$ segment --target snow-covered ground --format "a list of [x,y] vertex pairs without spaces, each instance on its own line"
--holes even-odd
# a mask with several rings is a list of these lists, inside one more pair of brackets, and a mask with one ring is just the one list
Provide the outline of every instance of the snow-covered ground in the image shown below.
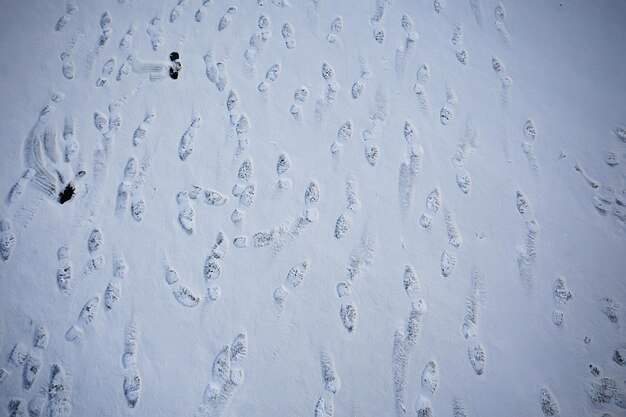
[[[373,416],[432,415],[477,416],[577,416],[626,415],[626,337],[623,308],[626,303],[626,78],[626,3],[616,0],[445,1],[215,0],[23,1],[6,1],[0,16],[0,89],[3,95],[0,175],[0,414],[15,416]],[[181,69],[176,80],[169,78],[170,52],[179,52]]]

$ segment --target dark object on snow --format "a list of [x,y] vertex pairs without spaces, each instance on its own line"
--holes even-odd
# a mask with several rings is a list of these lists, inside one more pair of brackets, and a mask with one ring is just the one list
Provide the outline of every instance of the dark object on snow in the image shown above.
[[179,59],[179,55],[177,52],[173,52],[170,54],[170,58],[172,62],[169,72],[171,78],[173,79],[177,79],[179,71],[182,69],[182,65],[178,59]]
[[75,189],[72,183],[69,183],[61,193],[59,193],[59,200],[60,204],[63,204],[73,198],[75,191]]

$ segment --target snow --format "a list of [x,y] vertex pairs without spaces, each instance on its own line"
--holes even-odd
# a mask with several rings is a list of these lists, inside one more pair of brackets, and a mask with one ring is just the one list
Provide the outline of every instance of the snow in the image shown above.
[[[623,310],[626,303],[626,195],[625,82],[626,6],[613,0],[496,2],[491,0],[435,1],[177,1],[39,2],[28,0],[4,5],[0,20],[2,114],[0,250],[0,407],[8,416],[41,410],[42,415],[183,415],[204,416],[329,415],[380,416],[425,413],[440,415],[624,415],[626,374],[621,356],[626,348]],[[171,51],[180,53],[179,79],[168,77]],[[57,197],[71,182],[76,194],[62,205]],[[70,281],[67,288],[57,282],[58,272]]]

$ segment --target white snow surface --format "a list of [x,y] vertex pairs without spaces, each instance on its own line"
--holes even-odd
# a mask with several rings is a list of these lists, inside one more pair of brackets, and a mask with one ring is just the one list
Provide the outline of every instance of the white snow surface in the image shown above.
[[[325,0],[193,0],[23,1],[4,2],[0,16],[0,89],[3,95],[0,148],[0,250],[0,414],[62,416],[392,416],[424,414],[465,416],[625,415],[626,369],[615,354],[625,355],[626,255],[626,106],[625,2],[614,0],[445,1]],[[79,152],[64,158],[66,125],[73,126]],[[172,50],[179,52],[182,68],[176,81],[166,76]],[[70,263],[71,285],[66,291],[57,283],[57,271]],[[77,188],[72,199],[60,205],[57,194],[70,182]],[[220,267],[219,277],[206,280],[204,269],[208,258]],[[207,189],[227,199],[211,206],[204,201]],[[141,221],[131,215],[131,203],[146,205]],[[96,111],[108,118],[101,132],[93,123]],[[101,245],[87,244],[95,228],[101,233]],[[239,101],[230,112],[226,102],[232,90]],[[60,57],[64,51],[72,58],[72,75]],[[139,126],[146,128],[144,140],[133,141]],[[351,137],[337,132],[350,120]],[[426,202],[435,188],[439,197],[434,206]],[[118,73],[130,54],[129,73]],[[131,27],[133,41],[119,45]],[[33,341],[43,331],[48,335],[47,343]],[[276,171],[280,154],[289,164]],[[124,168],[133,156],[137,172]],[[303,85],[309,97],[295,93]],[[211,399],[211,386],[222,398]]]

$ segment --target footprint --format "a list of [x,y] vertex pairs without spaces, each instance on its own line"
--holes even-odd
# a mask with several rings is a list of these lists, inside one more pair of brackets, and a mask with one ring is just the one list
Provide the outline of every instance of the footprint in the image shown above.
[[148,111],[145,115],[143,121],[135,131],[133,135],[133,146],[139,146],[144,143],[148,133],[149,129],[155,118],[155,112]]
[[275,63],[267,70],[265,80],[259,84],[257,88],[259,92],[267,92],[271,84],[276,81],[281,72],[281,63]]
[[494,23],[494,27],[498,32],[504,44],[507,45],[510,43],[510,35],[503,21],[497,21],[495,22]]
[[31,353],[29,357],[24,365],[23,372],[23,385],[24,389],[29,390],[32,386],[42,366],[42,362],[40,358]]
[[10,417],[26,417],[26,406],[25,401],[21,398],[16,397],[9,400],[8,406],[8,410]]
[[116,303],[118,302],[121,295],[121,286],[119,281],[111,281],[105,290],[104,295],[104,304],[107,310],[112,310]]
[[112,270],[114,278],[122,279],[126,279],[128,272],[128,266],[124,258],[120,255],[115,255],[113,259],[113,266]]
[[[432,407],[431,403],[429,399],[423,396],[419,396],[418,400],[416,401],[415,408],[417,413],[417,417],[432,417],[433,415]],[[435,3],[437,3],[445,0],[435,0]]]
[[375,144],[371,145],[366,145],[365,150],[365,155],[366,159],[370,166],[375,166],[377,162],[380,155],[378,146]]
[[453,413],[453,417],[467,417],[467,413],[466,413],[464,404],[461,400],[457,399],[456,399],[454,400],[453,401],[452,407]]
[[234,14],[239,10],[236,6],[230,6],[226,11],[225,13],[219,21],[218,24],[218,31],[222,31],[226,29],[232,22]]
[[586,385],[585,389],[587,393],[594,405],[599,406],[597,405],[607,404],[618,395],[618,389],[615,380],[605,377],[603,378],[595,379]]
[[71,400],[72,390],[72,386],[71,379],[60,365],[53,363],[51,371],[51,377],[50,382],[47,388],[48,408],[51,416],[68,417],[72,414],[72,404]]
[[330,43],[337,43],[338,35],[343,32],[343,26],[344,24],[342,16],[337,16],[330,24],[329,32],[326,37],[326,40]]
[[449,124],[455,113],[454,111],[454,107],[451,106],[447,104],[441,108],[439,115],[441,124],[445,126]]
[[479,26],[482,26],[483,19],[483,15],[481,1],[479,0],[469,0],[470,6],[470,8],[474,17],[476,21]]
[[561,276],[555,280],[553,288],[553,295],[554,301],[560,304],[564,304],[572,298],[572,294],[567,288],[565,280]]
[[356,325],[357,315],[357,311],[356,307],[354,303],[341,304],[340,315],[341,319],[344,326],[349,333],[353,332]]
[[551,393],[547,388],[541,389],[540,400],[541,408],[544,415],[547,417],[559,416],[559,409],[558,404]]
[[224,195],[216,191],[208,189],[204,191],[204,202],[209,205],[212,206],[221,206],[225,204],[228,200],[227,198],[223,196]]
[[119,217],[127,211],[128,207],[128,203],[130,196],[131,183],[127,181],[123,181],[119,186],[117,192],[115,206],[115,215]]
[[177,194],[177,200],[179,208],[178,221],[184,231],[188,234],[192,234],[194,229],[195,219],[195,213],[189,199],[187,192],[182,191]]
[[289,155],[285,153],[283,153],[279,155],[276,165],[276,170],[278,175],[280,176],[285,174],[291,167],[291,163]]
[[400,330],[396,330],[394,334],[394,338],[392,354],[392,364],[394,388],[394,393],[396,416],[403,416],[406,412],[405,399],[405,395],[408,361],[408,353],[405,347],[405,334]]
[[322,351],[320,360],[322,373],[322,378],[324,382],[324,386],[326,390],[334,394],[339,390],[340,386],[340,380],[337,376],[335,365],[332,356],[325,351]]
[[464,49],[457,50],[455,53],[457,59],[461,64],[466,65],[469,63],[469,54],[467,50],[463,48]]
[[231,364],[239,362],[243,360],[247,356],[248,350],[248,344],[247,337],[245,333],[241,333],[236,336],[231,345],[230,350],[230,358]]
[[310,182],[305,192],[304,197],[305,207],[311,207],[319,202],[320,194],[320,190],[319,185],[315,182]]
[[178,154],[180,159],[184,161],[190,156],[193,151],[195,142],[195,137],[198,131],[202,124],[202,119],[198,112],[194,112],[192,116],[192,121],[190,125],[182,136],[180,142],[178,150]]
[[94,118],[93,116],[94,125],[99,132],[103,134],[107,132],[105,132],[105,127],[107,127],[109,122],[107,118],[102,112],[98,111],[97,111],[95,112],[94,113]]
[[412,298],[416,295],[420,288],[420,285],[418,277],[415,273],[411,265],[406,265],[405,270],[403,276],[403,286],[408,296]]
[[66,25],[70,23],[72,15],[73,15],[78,11],[78,7],[73,1],[69,1],[66,6],[66,11],[64,15],[59,19],[55,25],[55,31],[61,31]]
[[4,368],[0,368],[0,386],[3,385],[10,376],[10,375],[9,371]]
[[309,262],[305,260],[290,269],[285,280],[285,283],[294,289],[299,286],[305,277],[308,267]]
[[421,83],[425,83],[429,81],[431,76],[431,72],[430,67],[428,64],[424,64],[419,68],[418,69],[416,75],[417,81]]
[[253,247],[258,248],[267,247],[273,242],[274,238],[274,230],[268,232],[262,231],[255,233],[252,237]]
[[382,45],[383,44],[385,39],[386,33],[383,27],[381,25],[380,27],[376,27],[373,31],[373,35],[374,39],[377,43]]
[[605,163],[610,167],[614,167],[620,164],[621,163],[621,159],[619,153],[616,151],[610,150],[603,153]]
[[129,408],[135,408],[138,402],[141,392],[141,379],[137,370],[135,369],[130,369],[127,373],[124,379],[123,386],[124,395]]
[[28,360],[29,354],[28,348],[23,344],[18,342],[14,346],[10,354],[7,362],[15,367],[23,366],[26,362]]
[[14,184],[9,193],[8,200],[9,204],[14,204],[21,199],[27,186],[36,174],[35,170],[29,167],[24,173],[20,179]]
[[620,140],[621,142],[626,143],[626,125],[620,124],[618,124],[611,129],[612,133],[616,136],[616,138]]
[[72,264],[69,260],[69,248],[65,247],[60,247],[57,253],[57,257],[60,264],[57,270],[56,276],[57,284],[60,290],[68,294],[71,293],[73,285],[72,274]]
[[163,44],[164,40],[164,29],[161,18],[160,16],[155,16],[150,22],[146,31],[150,39],[153,51],[157,51],[159,47]]
[[468,350],[468,355],[470,363],[473,369],[477,375],[482,375],[484,370],[485,362],[485,353],[482,345],[477,343],[470,346]]
[[69,80],[73,79],[75,76],[75,65],[71,55],[69,52],[62,52],[60,57],[62,64],[62,73],[65,78]]
[[294,32],[294,28],[292,24],[288,22],[284,23],[281,29],[281,33],[284,39],[285,45],[288,49],[294,49],[296,46],[296,42]]
[[16,239],[14,234],[12,230],[12,222],[8,219],[2,219],[0,222],[0,256],[4,262],[8,262],[11,256],[14,247],[16,243]]
[[334,413],[333,412],[333,405],[332,400],[328,399],[328,400],[323,397],[320,397],[317,402],[315,407],[314,414],[315,417],[332,417]]
[[177,285],[172,291],[177,301],[184,306],[189,307],[194,307],[198,305],[200,301],[200,297],[196,296],[190,289],[182,284]]
[[279,313],[282,312],[285,303],[288,297],[289,293],[287,289],[282,285],[280,285],[275,291],[274,289],[273,296],[274,302],[277,304]]
[[212,371],[213,378],[217,381],[222,383],[226,383],[230,380],[231,366],[231,353],[229,345],[225,345],[220,351],[216,357],[213,364]]
[[449,241],[450,244],[456,248],[460,246],[462,242],[462,237],[459,235],[455,212],[451,210],[446,210],[445,217],[445,221],[446,229]]
[[117,81],[120,81],[130,74],[130,73],[133,69],[133,59],[131,55],[130,54],[124,62],[123,62],[118,71],[116,78]]
[[239,203],[240,207],[244,208],[248,208],[254,204],[255,197],[256,193],[256,188],[254,184],[246,186],[243,190],[239,195]]
[[345,236],[352,226],[352,221],[350,217],[345,213],[340,215],[335,224],[334,236],[336,239],[340,239]]
[[99,87],[103,87],[106,83],[108,79],[112,74],[115,66],[116,64],[116,60],[115,58],[111,58],[103,65],[102,72],[100,77],[96,82],[96,86]]
[[100,21],[100,26],[102,31],[102,35],[100,41],[100,46],[104,46],[104,44],[109,37],[112,32],[112,17],[109,11],[105,11],[101,16]]
[[38,417],[42,416],[44,409],[47,393],[45,390],[42,390],[37,394],[29,401],[27,406],[28,412],[29,417]]
[[601,301],[602,301],[601,310],[607,317],[611,322],[616,324],[619,323],[619,310],[621,309],[621,305],[613,300],[613,298],[609,297],[603,297]]
[[86,302],[86,303],[82,308],[79,314],[77,322],[79,325],[87,327],[92,325],[96,318],[100,300],[99,296],[94,296]]
[[465,308],[464,321],[461,330],[464,338],[475,337],[476,335],[476,329],[478,322],[479,308],[485,303],[484,276],[480,270],[474,269],[472,273],[472,292],[466,301]]
[[452,45],[457,46],[463,45],[464,37],[464,29],[463,25],[459,24],[458,24],[454,26],[453,30],[453,34],[451,38],[451,41]]
[[435,362],[431,360],[427,364],[423,370],[421,376],[421,387],[430,392],[430,394],[434,394],[438,386],[439,382],[438,368]]
[[527,222],[531,221],[534,217],[533,209],[531,204],[528,198],[521,192],[517,190],[516,195],[516,204],[518,212],[522,215],[523,219]]
[[176,6],[171,10],[169,19],[171,24],[172,23],[173,23],[180,18],[184,10],[185,5],[188,3],[188,0],[179,0]]
[[434,188],[427,197],[426,204],[427,211],[433,215],[437,213],[441,205],[441,196],[440,192],[438,188]]
[[559,327],[563,327],[564,323],[564,314],[561,310],[554,309],[552,313],[552,321],[555,326]]
[[232,117],[233,112],[235,112],[239,104],[240,100],[238,93],[234,90],[230,90],[230,91],[227,98],[226,105],[228,111],[231,115]]
[[417,342],[417,338],[420,334],[422,317],[426,314],[427,306],[424,300],[420,299],[412,303],[410,312],[407,324],[407,330],[406,343],[407,351],[412,350],[416,346]]
[[454,254],[444,250],[441,256],[440,261],[440,267],[443,277],[449,277],[454,271],[456,264],[456,257]]
[[111,135],[111,133],[115,134],[121,128],[122,122],[122,117],[120,111],[120,103],[113,103],[108,106],[109,112],[109,121],[108,125],[109,131],[106,135]]
[[513,85],[513,81],[511,77],[507,75],[505,75],[500,78],[502,91],[501,92],[501,102],[505,108],[511,101],[511,90]]
[[456,176],[456,182],[459,189],[463,194],[467,194],[470,192],[471,188],[471,178],[467,172],[459,172]]
[[37,326],[34,332],[33,339],[33,347],[41,349],[46,349],[48,345],[50,338],[48,330],[45,326]]
[[122,38],[120,42],[119,47],[121,50],[131,50],[133,47],[133,43],[134,35],[136,31],[136,26],[132,23],[129,28],[125,34]]
[[122,364],[125,369],[129,369],[137,365],[138,340],[138,328],[135,322],[131,320],[126,326],[124,336],[124,349],[122,357]]
[[353,124],[351,120],[348,120],[342,124],[338,130],[337,135],[337,139],[347,143],[350,139],[353,133]]

